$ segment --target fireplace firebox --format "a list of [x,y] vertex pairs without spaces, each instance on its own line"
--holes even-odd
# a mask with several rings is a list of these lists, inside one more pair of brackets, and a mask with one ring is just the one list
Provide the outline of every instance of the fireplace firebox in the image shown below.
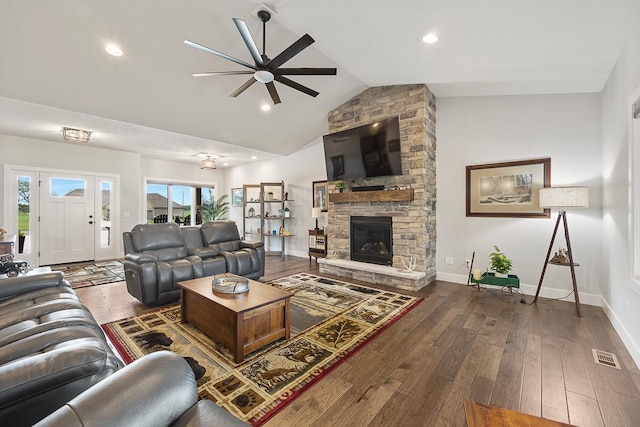
[[350,227],[350,246],[351,260],[383,265],[392,265],[393,256],[392,249],[392,217],[384,217],[351,216]]

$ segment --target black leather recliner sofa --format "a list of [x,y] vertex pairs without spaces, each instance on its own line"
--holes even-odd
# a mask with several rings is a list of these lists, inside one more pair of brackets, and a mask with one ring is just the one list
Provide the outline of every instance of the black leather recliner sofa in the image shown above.
[[180,292],[177,282],[190,279],[226,273],[231,273],[253,279],[257,279],[264,275],[265,256],[263,243],[244,241],[240,238],[235,221],[207,221],[199,227],[180,227],[174,223],[136,225],[130,232],[123,232],[125,259],[124,268],[128,292],[144,304],[148,306],[162,305],[179,300]]
[[210,400],[198,400],[197,386],[193,372],[183,358],[176,354],[166,351],[160,351],[144,356],[80,395],[36,425],[38,427],[169,427],[205,426],[210,427],[239,427],[248,425]]
[[72,289],[60,271],[4,279],[0,279],[0,426],[30,426],[62,406],[68,401],[95,384],[114,373],[124,365],[111,349],[100,326]]

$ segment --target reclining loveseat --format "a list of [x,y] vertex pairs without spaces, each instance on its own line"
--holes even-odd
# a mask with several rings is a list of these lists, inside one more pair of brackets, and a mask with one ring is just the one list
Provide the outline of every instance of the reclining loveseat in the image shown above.
[[60,271],[41,274],[31,274],[14,278],[0,279],[0,426],[30,426],[62,406],[80,393],[114,373],[124,365],[111,349],[103,332],[88,309],[83,305]]
[[263,242],[241,241],[235,221],[207,221],[199,227],[181,227],[174,223],[142,224],[134,226],[132,231],[123,233],[125,258],[124,269],[128,292],[147,306],[163,305],[179,300],[181,291],[176,282],[225,273],[230,273],[253,279],[257,279],[264,275],[265,256]]

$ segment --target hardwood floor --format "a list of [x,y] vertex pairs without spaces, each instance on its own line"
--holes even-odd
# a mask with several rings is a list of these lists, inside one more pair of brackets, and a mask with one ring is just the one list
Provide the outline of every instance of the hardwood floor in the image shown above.
[[[519,299],[497,290],[478,291],[473,287],[436,281],[414,295],[424,296],[425,301],[268,421],[267,426],[466,426],[463,401],[468,399],[580,426],[640,426],[640,373],[601,308],[582,305],[582,318],[576,318],[574,303],[540,299],[536,305],[520,304]],[[76,290],[100,324],[131,316],[149,310],[127,293],[123,282]],[[317,273],[317,264],[305,258],[269,256],[264,281],[302,271]],[[622,370],[594,364],[592,348],[616,353]]]

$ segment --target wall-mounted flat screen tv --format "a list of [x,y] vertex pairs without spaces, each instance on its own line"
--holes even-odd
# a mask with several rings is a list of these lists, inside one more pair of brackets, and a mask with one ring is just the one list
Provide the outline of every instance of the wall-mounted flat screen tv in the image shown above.
[[328,181],[357,179],[372,177],[396,175],[402,175],[399,123],[398,117],[393,117],[363,126],[323,136],[323,140]]

